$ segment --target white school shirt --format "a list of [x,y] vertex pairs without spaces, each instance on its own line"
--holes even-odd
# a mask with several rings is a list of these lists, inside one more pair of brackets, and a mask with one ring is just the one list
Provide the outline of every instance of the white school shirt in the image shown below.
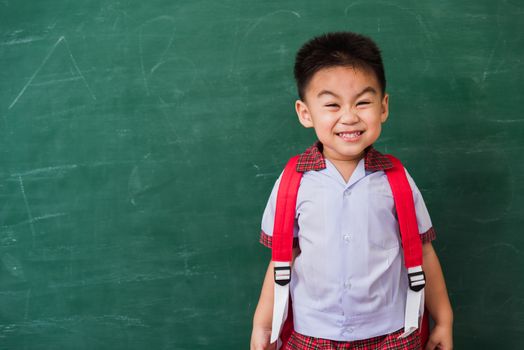
[[[391,165],[390,160],[371,146],[367,149],[365,157],[361,159],[347,183],[333,164],[321,155],[322,144],[318,141],[301,155],[297,169],[305,170],[297,196],[295,230],[301,252],[294,261],[290,289],[293,306],[294,330],[303,335],[339,341],[353,341],[388,334],[403,328],[408,279],[404,264],[398,223],[391,190],[384,169]],[[424,242],[434,240],[435,234],[428,212],[420,192],[412,178],[406,171],[413,194],[419,231]],[[276,198],[281,176],[276,181],[263,215],[261,240],[266,246],[271,246]]]

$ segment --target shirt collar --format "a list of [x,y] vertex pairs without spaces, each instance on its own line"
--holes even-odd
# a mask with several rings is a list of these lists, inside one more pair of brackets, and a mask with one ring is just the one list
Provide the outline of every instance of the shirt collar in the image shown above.
[[[326,163],[322,151],[323,146],[321,142],[317,140],[314,144],[304,151],[299,157],[296,169],[299,172],[304,172],[312,170],[321,170],[326,168]],[[366,171],[376,171],[388,169],[393,167],[391,160],[385,155],[374,149],[372,144],[365,149],[364,166]]]

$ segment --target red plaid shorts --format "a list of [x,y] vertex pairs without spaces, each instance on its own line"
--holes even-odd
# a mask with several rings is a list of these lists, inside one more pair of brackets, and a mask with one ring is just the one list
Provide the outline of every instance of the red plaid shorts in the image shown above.
[[285,350],[369,350],[421,350],[420,336],[418,332],[414,332],[406,338],[397,339],[403,332],[403,328],[393,333],[387,335],[379,336],[363,340],[347,342],[343,341],[336,341],[306,336],[293,331],[287,343],[283,348]]

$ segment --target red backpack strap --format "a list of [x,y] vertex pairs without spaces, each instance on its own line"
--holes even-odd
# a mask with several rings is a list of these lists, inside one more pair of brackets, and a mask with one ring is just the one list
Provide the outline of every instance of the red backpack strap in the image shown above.
[[279,186],[277,197],[273,232],[272,243],[272,260],[280,262],[292,262],[293,233],[297,195],[300,183],[303,173],[295,171],[299,156],[298,155],[291,158],[288,162],[284,170]]
[[[402,245],[404,252],[404,260],[409,278],[409,285],[411,289],[416,292],[424,288],[425,284],[425,280],[424,271],[422,271],[422,244],[418,230],[417,219],[413,198],[413,194],[402,163],[392,155],[388,154],[387,156],[393,164],[393,168],[386,171],[395,203],[402,240]],[[429,335],[429,315],[426,309],[423,313],[422,323],[420,326],[420,334],[422,347],[424,348],[428,341]],[[416,272],[410,274],[410,270],[415,270]]]
[[272,259],[274,263],[274,280],[275,278],[272,330],[270,342],[277,342],[277,348],[286,343],[290,335],[293,328],[293,324],[291,308],[291,301],[289,297],[289,283],[291,279],[291,268],[292,258],[294,225],[298,190],[303,173],[295,171],[299,157],[298,155],[293,157],[288,161],[281,178],[277,194],[274,224],[272,242]]
[[[398,159],[391,155],[387,155],[394,165],[392,169],[387,169],[386,172],[392,191],[398,218],[400,229],[406,269],[422,266],[422,244],[418,228],[413,196],[403,165]],[[423,278],[423,272],[417,272],[415,277],[410,274],[410,288],[416,291],[424,288],[425,283]]]

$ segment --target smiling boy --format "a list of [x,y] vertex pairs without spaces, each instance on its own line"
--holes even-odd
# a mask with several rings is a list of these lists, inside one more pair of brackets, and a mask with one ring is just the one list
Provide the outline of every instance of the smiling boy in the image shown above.
[[[373,143],[380,137],[382,125],[388,118],[389,95],[385,92],[386,81],[379,49],[371,39],[355,33],[337,32],[319,36],[306,43],[298,52],[295,64],[295,75],[300,99],[294,104],[300,123],[307,128],[314,128],[318,140],[299,157],[297,171],[303,172],[297,199],[295,221],[295,243],[290,292],[293,303],[294,332],[283,349],[420,349],[420,339],[417,331],[402,337],[408,284],[393,197],[384,171],[392,167],[390,159],[373,148]],[[406,172],[413,194],[418,228],[423,245],[423,268],[426,278],[426,306],[435,322],[426,349],[451,350],[453,316],[440,264],[431,243],[436,235],[421,194],[412,178]],[[260,298],[254,317],[251,350],[275,348],[275,344],[270,344],[273,306],[273,263],[270,262],[264,281]],[[276,196],[281,177],[275,183],[262,220],[261,242],[271,248]]]

